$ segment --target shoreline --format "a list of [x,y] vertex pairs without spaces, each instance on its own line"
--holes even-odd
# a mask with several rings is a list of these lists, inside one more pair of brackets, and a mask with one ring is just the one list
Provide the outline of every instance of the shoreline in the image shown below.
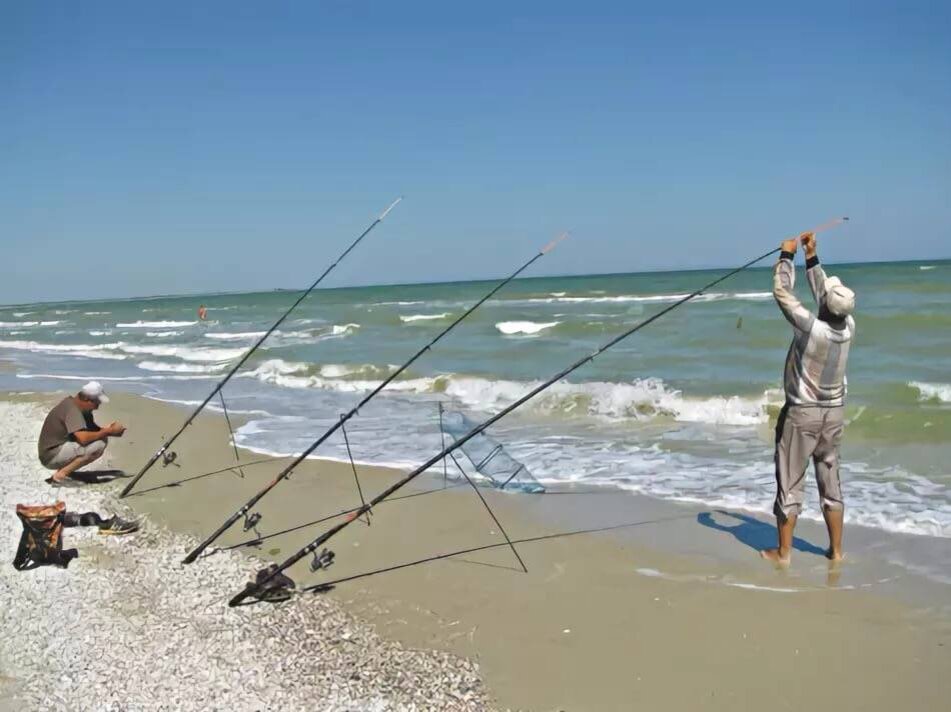
[[[837,704],[852,709],[885,709],[910,699],[933,707],[951,691],[939,670],[949,662],[949,612],[936,592],[947,593],[939,583],[923,585],[862,553],[882,547],[880,537],[847,530],[847,547],[854,542],[855,559],[834,577],[808,544],[795,554],[793,567],[785,576],[763,566],[750,545],[770,527],[745,513],[718,511],[614,492],[569,496],[529,496],[481,490],[515,541],[530,573],[522,573],[470,489],[457,487],[384,504],[375,510],[371,527],[355,524],[331,542],[338,559],[323,579],[311,574],[304,561],[288,571],[299,587],[459,549],[491,545],[488,549],[342,584],[328,593],[299,597],[298,606],[326,598],[368,624],[383,637],[416,649],[432,649],[477,661],[490,698],[500,706],[524,709],[627,709],[636,702],[677,707],[734,708],[738,699],[775,703],[774,679],[794,668],[801,679],[791,700]],[[288,458],[250,469],[243,479],[231,474],[209,476],[178,487],[150,488],[234,462],[221,415],[206,413],[176,446],[182,468],[155,466],[125,502],[155,525],[202,538],[285,464]],[[260,504],[262,535],[359,505],[349,464],[310,459]],[[126,420],[131,432],[109,444],[113,462],[133,474],[157,448],[160,434],[182,420],[182,408],[119,393],[98,418]],[[318,526],[270,539],[252,554],[280,560],[323,530]],[[398,476],[392,469],[358,465],[363,490],[369,497]],[[223,607],[253,572],[249,561],[232,572],[217,604]],[[819,661],[842,658],[838,681],[829,680]],[[238,523],[219,543],[231,546],[248,538]],[[809,522],[796,532],[806,543],[823,541]],[[555,532],[616,527],[606,531],[543,539]],[[189,579],[217,555],[176,571]],[[791,621],[778,651],[775,620]],[[863,675],[870,668],[890,671],[871,684]],[[407,487],[417,492],[428,488],[421,478]],[[807,650],[813,655],[808,665],[798,656]],[[743,664],[724,666],[731,657]],[[252,615],[266,606],[250,606]]]

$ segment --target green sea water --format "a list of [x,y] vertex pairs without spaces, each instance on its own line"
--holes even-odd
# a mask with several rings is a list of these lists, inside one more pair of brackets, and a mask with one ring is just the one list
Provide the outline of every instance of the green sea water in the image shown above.
[[[544,482],[574,482],[617,487],[661,497],[769,511],[772,494],[770,419],[781,403],[781,373],[791,333],[772,300],[770,270],[745,271],[618,345],[501,423],[492,432]],[[951,533],[951,262],[826,266],[857,292],[857,335],[850,362],[844,478],[851,520],[894,531],[947,536]],[[512,284],[440,342],[353,421],[351,439],[357,459],[409,466],[438,451],[437,401],[477,418],[490,414],[609,338],[720,274],[718,270],[522,279]],[[201,400],[220,376],[296,297],[291,291],[6,306],[0,309],[0,386],[16,390],[64,390],[81,378],[96,377],[111,387],[187,404]],[[338,416],[491,287],[491,282],[454,283],[317,290],[290,318],[225,391],[230,408],[250,415],[237,437],[242,444],[261,451],[289,454],[301,451]],[[343,441],[332,440],[317,455],[345,457]],[[797,291],[808,306],[810,298],[801,270]],[[201,323],[195,314],[200,303],[208,306],[208,319]]]

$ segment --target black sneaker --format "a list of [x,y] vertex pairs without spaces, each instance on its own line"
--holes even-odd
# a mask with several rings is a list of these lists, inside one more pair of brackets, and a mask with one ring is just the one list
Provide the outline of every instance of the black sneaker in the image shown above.
[[138,530],[139,526],[138,522],[124,520],[116,515],[99,527],[99,535],[121,535],[130,534]]
[[76,488],[83,487],[84,483],[74,479],[72,477],[68,477],[62,480],[57,480],[51,477],[44,480],[54,488]]

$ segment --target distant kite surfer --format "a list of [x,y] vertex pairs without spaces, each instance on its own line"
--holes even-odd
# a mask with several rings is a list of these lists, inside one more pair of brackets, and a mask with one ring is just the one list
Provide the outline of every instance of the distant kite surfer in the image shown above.
[[823,513],[830,539],[827,557],[835,562],[842,558],[842,536],[844,509],[839,472],[839,448],[844,426],[844,402],[847,390],[846,367],[855,328],[853,316],[856,295],[836,277],[827,277],[819,263],[814,232],[799,236],[806,255],[806,277],[819,309],[817,316],[805,308],[794,294],[796,239],[782,242],[780,258],[774,269],[773,294],[783,314],[793,327],[794,334],[786,359],[784,375],[785,402],[776,425],[775,454],[775,473],[777,484],[774,512],[777,518],[778,548],[761,551],[763,557],[782,566],[790,562],[794,528],[804,500],[805,472],[811,457],[814,464]]
[[204,321],[206,320],[207,310],[204,304],[201,304],[198,309],[198,314],[199,320]]

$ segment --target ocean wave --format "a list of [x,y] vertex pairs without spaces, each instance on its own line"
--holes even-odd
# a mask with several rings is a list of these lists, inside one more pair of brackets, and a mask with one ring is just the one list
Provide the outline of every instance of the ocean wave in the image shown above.
[[371,305],[376,306],[387,306],[391,305],[400,306],[407,306],[423,304],[426,302],[422,301],[385,301],[383,302],[376,302]]
[[[358,384],[356,388],[345,387],[344,390],[355,390],[372,389],[378,382],[397,369],[399,367],[391,364],[384,366],[369,364],[317,364],[285,361],[281,359],[271,359],[260,364],[257,368],[242,375],[248,377],[253,377],[266,382],[276,383],[283,378],[292,377],[288,382],[295,384],[291,387],[310,387],[311,378],[317,379],[314,383],[323,383],[327,379],[356,380]],[[359,379],[378,379],[372,385]]]
[[921,265],[923,266],[919,266],[919,270],[922,271],[928,271],[933,270],[937,267],[934,265]]
[[919,400],[924,401],[938,401],[944,403],[951,403],[951,384],[939,383],[913,382],[909,382],[908,386],[919,392]]
[[178,345],[134,345],[121,342],[116,345],[117,350],[134,355],[172,357],[185,361],[198,362],[226,362],[237,358],[244,354],[245,349],[241,348],[230,349],[214,348],[200,348]]
[[145,333],[146,337],[161,338],[165,338],[179,336],[184,335],[185,331],[162,331],[154,332],[150,331]]
[[91,330],[87,333],[92,336],[106,336],[111,335],[112,332],[109,330]]
[[105,315],[109,315],[112,313],[108,311],[90,311],[88,312],[83,312],[84,315],[91,316]]
[[14,312],[12,313],[14,317],[21,318],[25,316],[26,316],[37,313],[38,312],[32,311],[27,311],[23,312]]
[[224,369],[228,364],[214,364],[206,365],[187,363],[169,363],[158,361],[146,361],[138,362],[137,367],[144,370],[163,372],[186,373],[215,373]]
[[503,334],[508,335],[516,335],[520,334],[527,335],[535,335],[546,329],[556,326],[561,322],[552,322],[542,323],[527,321],[509,321],[505,322],[500,322],[495,324],[495,328]]
[[[517,302],[536,303],[661,303],[678,301],[687,297],[690,293],[682,293],[678,294],[624,295],[608,296],[555,296],[522,300],[511,300],[502,303],[512,304]],[[694,297],[694,301],[707,302],[726,300],[759,301],[773,298],[771,292],[711,292]]]
[[145,321],[139,320],[139,321],[127,323],[117,323],[116,328],[171,328],[193,326],[199,323],[196,321]]
[[11,322],[0,322],[0,328],[21,328],[43,326],[41,327],[50,326],[56,326],[61,324],[64,322],[57,320],[52,320],[50,321],[33,321]]
[[334,325],[331,332],[335,336],[339,336],[348,335],[354,332],[355,330],[360,328],[360,324],[354,323],[348,323],[343,325]]
[[450,311],[438,314],[421,314],[404,316],[402,315],[399,316],[400,321],[404,323],[410,323],[418,321],[438,320],[447,318],[451,315]]
[[252,340],[257,339],[265,335],[266,331],[256,331],[254,332],[236,332],[232,333],[228,332],[206,333],[204,336],[207,338],[217,340],[231,341]]
[[[573,383],[561,380],[527,404],[527,409],[551,415],[603,417],[616,420],[629,419],[641,420],[664,417],[677,421],[721,425],[752,426],[767,422],[768,393],[759,397],[717,396],[705,398],[687,398],[681,391],[668,388],[661,379],[648,378],[627,383],[597,382]],[[487,379],[475,376],[448,374],[439,376],[398,379],[387,387],[387,391],[418,394],[444,393],[470,409],[486,412],[496,411],[512,403],[540,383]],[[288,388],[313,388],[349,392],[370,391],[378,385],[378,380],[342,379],[307,364],[270,360],[247,374],[264,382]]]
[[127,356],[115,353],[120,344],[97,344],[93,345],[83,344],[49,344],[32,341],[0,341],[0,348],[4,348],[54,354],[66,354],[83,357],[119,360],[124,360]]

